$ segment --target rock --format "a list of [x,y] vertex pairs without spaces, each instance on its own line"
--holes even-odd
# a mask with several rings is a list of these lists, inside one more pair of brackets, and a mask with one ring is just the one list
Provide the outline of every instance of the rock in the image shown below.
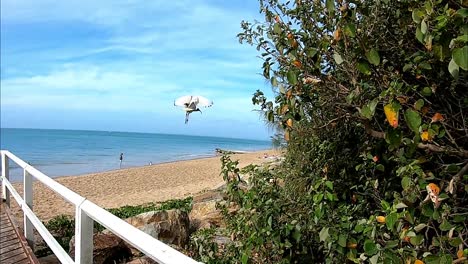
[[[115,235],[111,234],[95,233],[93,236],[93,246],[94,244],[93,253],[93,263],[95,264],[112,263],[116,262],[118,263],[131,257],[131,253],[130,249],[122,239]],[[70,242],[70,250],[69,252],[70,256],[74,256],[75,252],[75,241],[74,236]]]
[[125,219],[125,221],[155,238],[167,244],[172,244],[180,247],[184,247],[188,244],[189,236],[189,218],[187,213],[177,209],[162,211],[154,211],[145,213],[129,218]]
[[60,260],[53,254],[44,257],[38,258],[39,263],[42,264],[61,264]]
[[192,209],[189,215],[191,226],[192,224],[192,229],[196,230],[201,229],[224,226],[223,219],[220,211],[216,209],[217,200],[211,200],[209,201],[201,202],[193,204]]
[[157,262],[146,256],[145,257],[137,258],[131,260],[130,262],[125,262],[128,264],[158,264]]

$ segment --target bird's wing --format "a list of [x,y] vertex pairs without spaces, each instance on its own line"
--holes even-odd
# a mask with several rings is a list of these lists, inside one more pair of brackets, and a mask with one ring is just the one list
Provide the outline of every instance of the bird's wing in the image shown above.
[[198,101],[197,104],[198,107],[211,107],[213,105],[213,101],[206,98],[202,96],[194,96],[194,98],[196,97]]
[[190,104],[193,96],[187,95],[188,96],[183,96],[178,98],[174,101],[174,105],[177,106],[185,107]]

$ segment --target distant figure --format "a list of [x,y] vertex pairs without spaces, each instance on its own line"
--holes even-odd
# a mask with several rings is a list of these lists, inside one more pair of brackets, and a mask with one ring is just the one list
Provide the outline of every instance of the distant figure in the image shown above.
[[149,165],[152,165],[152,162],[150,160]]
[[121,153],[120,156],[119,160],[120,159],[119,169],[120,168],[121,169],[123,158],[123,153]]

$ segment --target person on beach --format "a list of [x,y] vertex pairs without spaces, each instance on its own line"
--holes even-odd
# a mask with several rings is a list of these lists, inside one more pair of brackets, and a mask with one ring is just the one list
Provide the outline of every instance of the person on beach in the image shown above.
[[120,160],[119,168],[121,169],[123,158],[123,153],[121,153],[120,156],[119,160]]

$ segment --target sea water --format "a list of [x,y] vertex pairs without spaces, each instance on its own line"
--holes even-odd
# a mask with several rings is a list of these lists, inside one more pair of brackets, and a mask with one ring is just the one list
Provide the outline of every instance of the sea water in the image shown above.
[[[166,162],[215,156],[215,148],[230,150],[251,151],[268,149],[272,147],[271,142],[257,140],[199,136],[124,132],[86,131],[74,130],[24,129],[10,128],[1,128],[0,133],[0,146],[2,150],[8,150],[40,171],[51,177],[66,176],[115,170],[120,168],[120,153],[123,153],[122,168],[141,166]],[[22,170],[10,161],[10,178],[13,182],[22,180]]]

